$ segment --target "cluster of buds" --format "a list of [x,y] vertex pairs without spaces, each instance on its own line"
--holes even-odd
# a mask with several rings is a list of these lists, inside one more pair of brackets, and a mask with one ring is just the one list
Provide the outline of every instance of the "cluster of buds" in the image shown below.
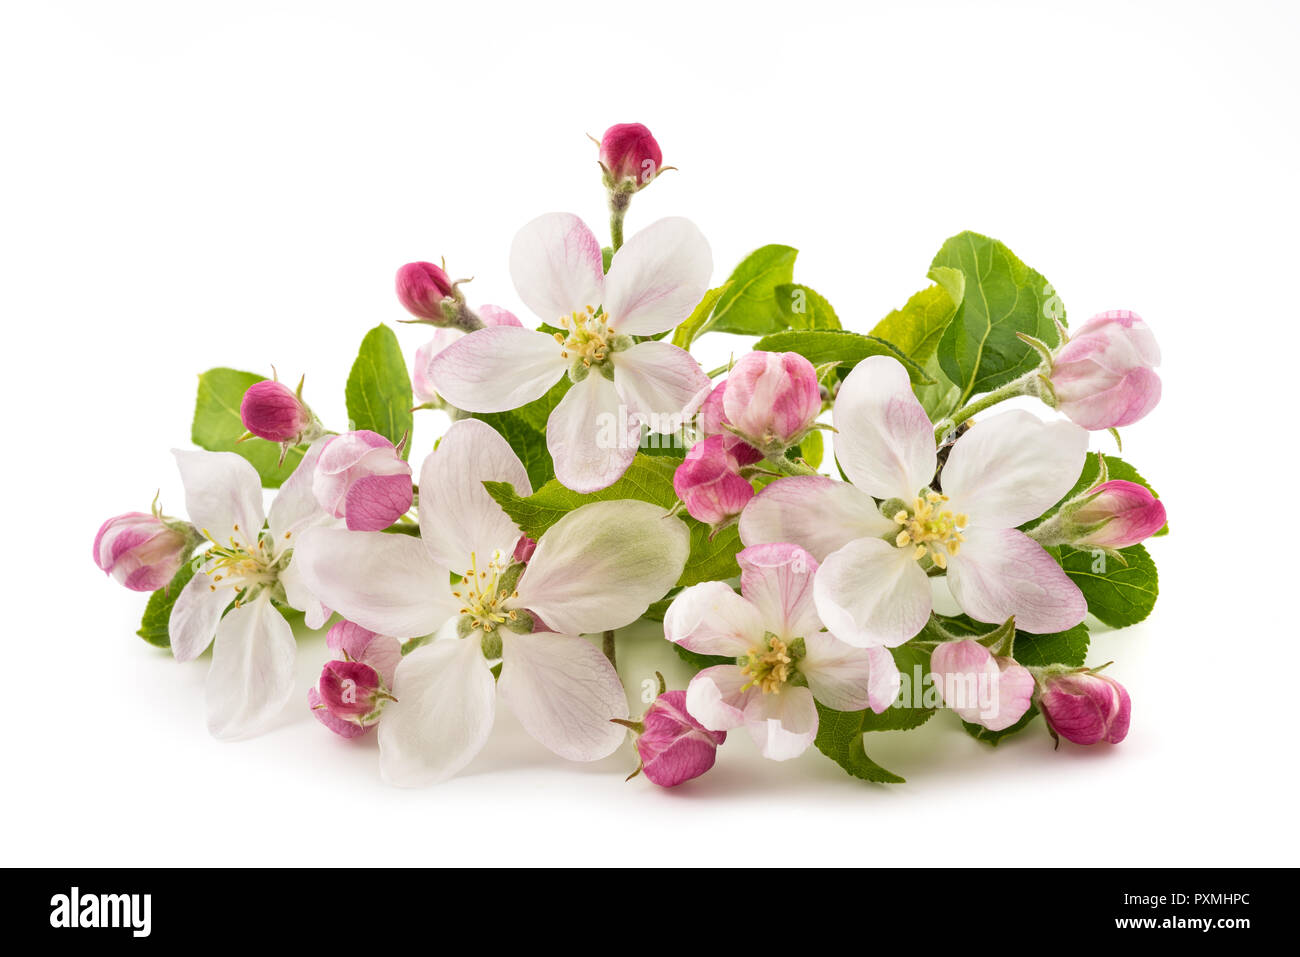
[[130,512],[107,519],[100,528],[93,543],[94,561],[99,568],[125,587],[134,591],[151,592],[166,587],[203,538],[201,534],[192,524],[162,516],[155,501],[150,513]]
[[471,332],[483,327],[484,321],[469,306],[459,287],[470,279],[451,280],[443,267],[432,263],[420,261],[404,264],[396,273],[396,294],[403,307],[416,318],[407,321],[457,329],[463,332]]
[[413,505],[412,469],[402,456],[402,444],[396,446],[383,436],[368,430],[358,430],[331,437],[323,447],[312,478],[313,492],[323,509],[334,518],[344,519],[349,529],[359,531],[379,531],[394,525]]
[[1099,481],[1094,486],[1064,503],[1056,514],[1029,532],[1043,546],[1064,544],[1085,548],[1100,548],[1115,556],[1118,550],[1140,543],[1166,526],[1166,509],[1147,487],[1129,480],[1109,480],[1105,457],[1098,453]]
[[613,718],[614,723],[630,728],[637,734],[635,745],[640,763],[627,780],[643,772],[651,782],[664,788],[673,787],[706,773],[715,764],[717,747],[726,741],[727,732],[707,730],[687,712],[685,690],[668,691],[661,674],[656,673],[659,683],[659,693],[639,722]]
[[246,432],[240,441],[255,437],[279,444],[281,448],[281,463],[290,448],[313,440],[324,433],[320,423],[301,397],[305,378],[301,378],[296,389],[292,390],[274,378],[253,383],[245,392],[240,404],[240,418]]
[[331,628],[327,636],[327,645],[338,656],[325,664],[318,685],[308,691],[309,705],[314,715],[329,729],[342,737],[349,738],[361,735],[378,721],[387,702],[395,700],[391,692],[396,668],[402,657],[400,642],[394,638],[378,635],[348,621],[340,621]]

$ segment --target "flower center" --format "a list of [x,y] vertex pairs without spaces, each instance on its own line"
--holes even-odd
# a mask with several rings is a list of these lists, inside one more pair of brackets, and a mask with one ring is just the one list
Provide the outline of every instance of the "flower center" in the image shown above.
[[470,626],[490,634],[501,624],[518,621],[518,612],[501,607],[512,597],[517,597],[517,592],[501,587],[503,574],[511,563],[511,558],[497,549],[483,569],[478,568],[476,555],[471,553],[471,565],[453,591],[453,595],[462,601],[460,613],[469,619]]
[[613,331],[609,329],[606,315],[589,305],[582,311],[576,311],[559,319],[560,325],[565,329],[564,333],[556,332],[553,337],[562,345],[562,357],[580,362],[587,368],[604,362],[611,353],[618,350]]
[[[237,606],[253,597],[265,586],[272,584],[277,580],[277,561],[273,556],[264,538],[259,534],[255,545],[250,546],[231,537],[228,544],[219,544],[205,528],[202,533],[213,545],[205,554],[207,561],[202,571],[210,577],[210,591],[216,591],[217,587],[232,587],[238,592],[235,601]],[[241,529],[236,525],[233,530],[238,533]]]
[[751,648],[745,659],[738,661],[742,673],[749,676],[750,680],[741,690],[757,685],[763,693],[776,693],[788,681],[792,673],[794,661],[789,644],[773,634],[769,633],[765,637],[764,646]]
[[914,548],[914,558],[918,561],[929,555],[935,566],[941,569],[946,568],[949,557],[957,555],[964,538],[962,531],[969,520],[965,514],[954,514],[943,507],[949,496],[933,491],[916,498],[910,510],[900,509],[892,519],[903,527],[894,540],[899,548]]

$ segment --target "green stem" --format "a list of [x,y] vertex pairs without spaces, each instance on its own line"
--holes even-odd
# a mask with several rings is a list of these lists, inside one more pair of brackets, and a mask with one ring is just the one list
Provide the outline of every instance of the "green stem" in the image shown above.
[[1036,369],[1011,382],[972,401],[938,423],[935,428],[935,441],[940,441],[947,432],[957,425],[1009,398],[1035,393],[1034,384],[1040,371]]
[[611,247],[613,252],[617,252],[624,243],[623,222],[632,197],[632,192],[614,188],[609,191]]
[[603,633],[602,646],[603,653],[607,658],[612,666],[616,667],[616,657],[615,634],[614,630],[608,630]]
[[766,462],[778,472],[786,476],[808,476],[820,474],[817,470],[809,466],[801,460],[791,460],[783,455],[767,457]]

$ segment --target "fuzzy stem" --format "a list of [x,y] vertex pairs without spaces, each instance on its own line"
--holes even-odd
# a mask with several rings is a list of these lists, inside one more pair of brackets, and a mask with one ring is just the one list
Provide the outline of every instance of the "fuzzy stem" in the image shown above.
[[935,441],[940,441],[944,435],[957,425],[1007,399],[1024,395],[1037,394],[1035,384],[1040,371],[1036,369],[1011,382],[972,401],[938,423],[935,428]]

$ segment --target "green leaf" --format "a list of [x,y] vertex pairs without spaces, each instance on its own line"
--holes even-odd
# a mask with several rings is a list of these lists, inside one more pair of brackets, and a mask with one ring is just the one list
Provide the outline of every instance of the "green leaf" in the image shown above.
[[1009,736],[1017,733],[1027,727],[1039,713],[1036,706],[1032,705],[1016,723],[1000,731],[992,731],[974,723],[962,721],[963,728],[971,737],[995,747],[1004,739]]
[[961,391],[943,372],[937,355],[933,355],[924,363],[923,370],[934,382],[927,384],[913,384],[913,391],[931,420],[936,422],[947,417],[958,408]]
[[170,648],[169,625],[170,614],[177,597],[195,574],[194,563],[187,560],[177,571],[167,586],[152,593],[146,605],[138,635],[151,645],[162,648]]
[[739,538],[738,526],[732,525],[719,531],[710,540],[710,526],[680,513],[690,530],[690,552],[682,575],[677,582],[680,587],[707,581],[723,581],[739,575],[740,569],[734,556],[743,548]]
[[735,663],[735,659],[731,657],[706,655],[691,651],[675,643],[671,643],[674,650],[683,661],[698,672],[707,668],[725,664],[730,665]]
[[1059,298],[1043,276],[1023,263],[1002,242],[971,232],[964,232],[947,240],[930,266],[960,269],[966,280],[961,308],[945,330],[938,353],[944,373],[962,389],[960,399],[963,403],[975,394],[990,391],[1034,369],[1041,359],[1036,352],[1016,336],[1024,332],[1052,345],[1060,341],[1053,319],[1065,320],[1065,312]]
[[477,414],[473,416],[489,425],[503,437],[519,458],[527,473],[532,487],[538,489],[554,478],[553,462],[548,450],[544,431],[538,431],[517,409],[501,413]]
[[755,351],[794,352],[804,356],[815,366],[833,362],[840,364],[841,372],[846,372],[863,359],[873,355],[886,355],[896,359],[905,366],[913,383],[927,383],[931,381],[920,365],[903,353],[892,343],[870,336],[844,330],[792,330],[767,335],[754,344]]
[[1079,587],[1088,603],[1089,612],[1108,626],[1119,629],[1142,621],[1152,612],[1158,595],[1158,576],[1156,566],[1146,549],[1141,544],[1118,550],[1128,564],[1124,565],[1103,551],[1059,546],[1060,560],[1066,573]]
[[936,280],[935,284],[913,295],[903,307],[890,313],[871,330],[871,335],[892,343],[916,362],[923,365],[933,356],[948,326],[956,314],[964,296],[965,282],[964,274],[956,269],[941,266],[931,270],[929,277]]
[[719,299],[732,285],[729,280],[721,286],[708,290],[692,312],[673,332],[672,343],[682,348],[689,350],[695,338],[705,330],[709,319]]
[[790,457],[797,459],[802,458],[807,465],[814,469],[818,469],[824,458],[824,440],[821,430],[814,429],[806,434],[800,441],[799,445],[793,449]]
[[793,265],[799,251],[791,247],[782,245],[766,245],[749,254],[736,268],[729,278],[729,286],[720,297],[704,330],[759,335],[780,330],[786,326],[774,297],[776,287],[793,282]]
[[376,432],[396,444],[407,438],[402,455],[409,455],[413,399],[406,363],[394,332],[385,325],[381,324],[367,332],[346,383],[346,402],[351,428]]
[[864,719],[871,711],[849,712],[836,711],[816,702],[819,722],[814,743],[819,750],[838,764],[849,774],[864,780],[879,783],[903,783],[905,779],[889,771],[872,761],[866,753],[864,743]]
[[780,311],[785,324],[795,330],[838,330],[843,327],[834,309],[826,299],[810,287],[799,284],[781,284],[774,289],[774,300]]
[[211,451],[233,451],[251,463],[257,471],[264,487],[277,488],[293,473],[304,454],[304,447],[291,448],[280,466],[280,445],[256,437],[239,441],[246,432],[241,420],[239,410],[243,395],[251,385],[266,378],[257,374],[219,366],[202,373],[199,380],[191,437],[195,445]]
[[[1021,665],[1043,667],[1053,664],[1062,664],[1074,667],[1083,666],[1089,646],[1089,632],[1085,625],[1079,624],[1064,632],[1041,634],[1035,634],[1016,629],[1013,656]],[[999,626],[977,622],[965,615],[953,616],[937,616],[939,623],[951,633],[979,637],[987,634]]]

